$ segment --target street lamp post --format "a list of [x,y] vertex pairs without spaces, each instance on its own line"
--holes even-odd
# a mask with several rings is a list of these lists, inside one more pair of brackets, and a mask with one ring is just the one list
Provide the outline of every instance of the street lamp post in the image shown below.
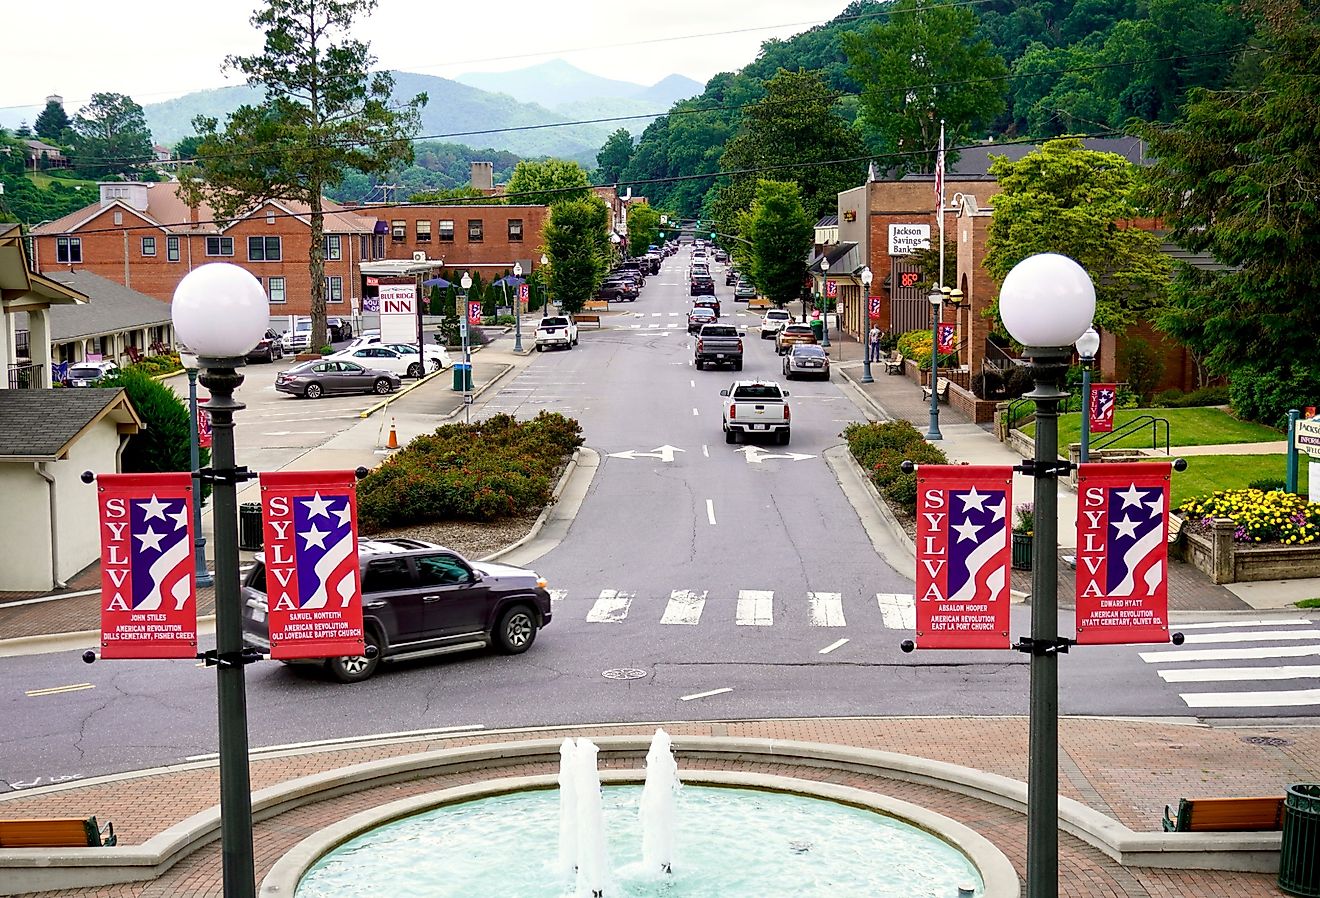
[[869,340],[869,333],[870,319],[869,315],[870,303],[870,288],[873,281],[873,274],[869,266],[862,268],[860,276],[864,289],[863,312],[861,330],[864,348],[863,357],[864,362],[861,383],[873,383],[871,364],[871,354]]
[[1057,638],[1057,479],[1072,467],[1058,458],[1058,404],[1068,395],[1059,388],[1071,357],[1072,345],[1088,329],[1095,310],[1094,285],[1084,269],[1072,259],[1056,254],[1038,254],[1022,261],[1007,274],[1000,291],[1000,315],[1009,334],[1024,346],[1035,388],[1024,397],[1034,400],[1036,411],[1036,445],[1029,472],[1034,478],[1035,528],[1032,555],[1031,637],[1014,646],[1030,654],[1029,757],[1027,825],[1027,898],[1058,898],[1058,712],[1057,657],[1071,642]]
[[255,891],[252,816],[244,666],[255,658],[244,650],[241,618],[242,608],[238,553],[237,484],[253,476],[235,465],[234,413],[246,407],[232,397],[244,379],[238,369],[244,365],[246,353],[259,341],[268,324],[268,303],[259,281],[243,269],[230,263],[212,263],[200,266],[184,277],[175,291],[171,307],[174,330],[185,344],[197,353],[202,382],[211,393],[208,409],[212,423],[213,445],[211,470],[199,473],[213,485],[216,635],[214,662],[217,672],[222,865],[225,898],[253,898]]
[[[542,307],[543,315],[547,315],[550,313],[549,304],[550,300],[549,295],[549,287],[547,277],[543,272],[542,281],[542,286],[543,302]],[[549,259],[547,255],[543,253],[539,259],[541,266],[546,267],[549,265]]]
[[822,280],[821,300],[820,300],[822,319],[822,339],[821,343],[822,347],[828,349],[830,345],[828,333],[828,313],[826,310],[826,305],[827,299],[825,282],[829,267],[828,259],[822,258],[821,262]]
[[1094,327],[1089,327],[1085,333],[1076,341],[1075,345],[1080,357],[1082,369],[1082,394],[1080,460],[1083,464],[1089,461],[1091,390],[1091,367],[1100,344],[1100,338]]
[[932,334],[931,375],[930,380],[931,402],[928,431],[925,435],[925,439],[929,441],[943,440],[939,427],[938,382],[938,331],[943,293],[938,289],[934,289],[928,294],[928,299],[931,306]]
[[194,501],[193,505],[194,545],[196,584],[200,587],[212,586],[214,581],[207,565],[205,549],[206,543],[202,529],[202,501],[203,493],[198,473],[200,462],[199,417],[197,394],[197,381],[199,370],[197,354],[181,346],[179,352],[180,361],[185,369],[189,383],[190,453]]
[[[515,339],[514,352],[522,352],[521,326],[522,310],[521,300],[517,291],[515,291]],[[520,262],[515,262],[513,270],[513,274],[515,278],[521,279],[523,271]]]
[[468,331],[470,324],[468,318],[468,293],[473,283],[470,273],[465,271],[460,282],[464,295],[460,334],[464,361],[464,368],[461,381],[464,395],[465,423],[470,423],[470,405],[468,401],[468,397],[472,374],[471,369],[470,343],[468,337]]

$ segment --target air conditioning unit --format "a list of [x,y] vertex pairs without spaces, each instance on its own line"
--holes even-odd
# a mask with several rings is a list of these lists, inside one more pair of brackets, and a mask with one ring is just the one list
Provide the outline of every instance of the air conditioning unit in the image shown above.
[[412,258],[414,262],[423,262],[427,261],[427,254],[423,251],[417,251],[412,253]]

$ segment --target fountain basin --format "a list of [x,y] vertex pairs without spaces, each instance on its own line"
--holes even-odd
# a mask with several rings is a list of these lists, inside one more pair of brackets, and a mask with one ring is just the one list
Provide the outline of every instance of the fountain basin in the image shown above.
[[[821,813],[867,817],[858,808],[901,822],[897,827],[882,819],[868,822],[908,831],[904,836],[945,843],[939,846],[953,863],[945,880],[955,885],[942,892],[920,891],[909,886],[893,894],[914,898],[926,895],[957,898],[956,884],[969,883],[983,898],[1018,898],[1020,882],[1010,862],[993,844],[968,827],[910,803],[858,789],[819,782],[743,772],[683,770],[685,792],[698,785],[741,787],[788,795],[789,802],[823,799]],[[498,779],[404,799],[357,814],[308,837],[276,863],[261,885],[262,898],[360,894],[363,886],[395,895],[394,885],[360,877],[353,889],[340,892],[312,890],[315,876],[300,887],[305,875],[336,848],[381,826],[444,806],[483,798],[554,789],[555,776],[541,776]],[[547,871],[554,854],[554,825],[529,833],[520,831],[516,817],[507,817],[509,841],[521,847],[525,863],[551,884],[545,896],[572,894],[572,883],[556,879]],[[742,893],[723,891],[683,891],[688,885],[701,883],[701,872],[693,867],[684,868],[680,853],[674,884],[677,889],[664,894],[678,896],[813,894],[773,883],[770,893],[763,884]],[[794,841],[804,843],[773,862],[785,871],[795,866],[794,854],[824,856],[835,852],[821,838],[788,836],[779,842]],[[616,858],[620,872],[610,896],[620,898],[656,894],[629,878],[628,861],[635,860],[625,852]],[[643,771],[603,770],[600,777],[608,784],[641,784]],[[886,858],[861,854],[851,863],[868,865],[879,883],[886,881]],[[636,819],[636,794],[609,798],[629,806],[623,814],[630,822]],[[539,893],[522,891],[520,885],[503,892],[492,882],[485,894],[518,894],[528,898]],[[827,886],[822,895],[842,896],[864,892]],[[555,793],[547,791],[539,797],[554,817]],[[680,831],[706,832],[703,824],[687,822]],[[614,827],[620,812],[611,810],[610,827]],[[433,882],[425,894],[442,895]],[[885,894],[868,888],[865,894]]]

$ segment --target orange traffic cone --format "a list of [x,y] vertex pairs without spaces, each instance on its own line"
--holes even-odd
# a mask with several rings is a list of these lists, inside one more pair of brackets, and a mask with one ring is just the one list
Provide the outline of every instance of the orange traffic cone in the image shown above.
[[387,443],[387,449],[399,449],[399,444],[394,419],[391,419],[391,425]]

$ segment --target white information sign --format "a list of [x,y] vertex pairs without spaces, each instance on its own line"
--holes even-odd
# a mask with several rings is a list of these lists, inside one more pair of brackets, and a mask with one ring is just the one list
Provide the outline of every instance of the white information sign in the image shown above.
[[931,227],[927,224],[889,224],[889,256],[906,256],[919,249],[929,248]]
[[417,338],[417,298],[415,285],[409,284],[396,284],[378,286],[381,340],[387,343],[404,342],[415,343]]
[[1298,419],[1294,426],[1294,445],[1298,450],[1314,459],[1320,459],[1320,418]]

